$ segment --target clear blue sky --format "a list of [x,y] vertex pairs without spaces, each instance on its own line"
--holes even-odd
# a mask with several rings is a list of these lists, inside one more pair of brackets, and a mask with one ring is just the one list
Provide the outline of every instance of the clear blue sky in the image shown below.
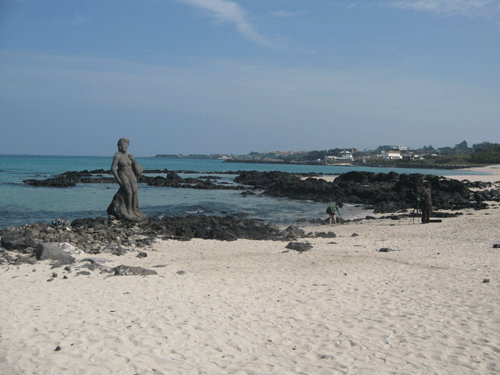
[[415,148],[423,146],[452,146],[465,140],[469,143],[500,142],[500,0],[361,0],[357,1],[269,0],[0,0],[0,154],[113,155],[119,137],[131,139],[130,152],[137,156],[150,156],[160,153],[244,153],[283,150],[319,150],[348,147],[370,149],[389,144]]

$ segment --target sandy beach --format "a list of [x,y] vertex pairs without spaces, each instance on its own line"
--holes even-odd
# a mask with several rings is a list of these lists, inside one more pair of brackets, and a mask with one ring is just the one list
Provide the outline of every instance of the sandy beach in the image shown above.
[[[311,251],[299,252],[285,248],[288,242],[239,240],[230,242],[207,240],[176,241],[163,239],[144,249],[148,257],[138,259],[136,250],[121,256],[102,254],[90,257],[109,267],[125,264],[157,270],[158,276],[114,276],[94,270],[89,275],[81,274],[83,261],[72,265],[70,271],[51,267],[49,260],[28,265],[0,265],[0,374],[400,374],[500,374],[500,249],[492,247],[500,242],[500,205],[491,201],[490,208],[483,210],[463,210],[463,215],[422,226],[417,220],[366,220],[337,226],[313,225],[302,227],[306,232],[334,231],[337,237],[302,239],[312,245]],[[500,181],[498,164],[480,170],[496,174],[455,177],[472,181]],[[89,257],[88,253],[75,256],[79,261]]]
[[[463,171],[478,172],[483,174],[460,175],[456,175],[446,176],[446,178],[455,179],[461,181],[463,180],[488,182],[500,182],[500,165],[491,165],[486,167],[466,168],[462,169]],[[325,176],[321,177],[317,177],[325,180],[330,182],[335,180],[336,176]]]

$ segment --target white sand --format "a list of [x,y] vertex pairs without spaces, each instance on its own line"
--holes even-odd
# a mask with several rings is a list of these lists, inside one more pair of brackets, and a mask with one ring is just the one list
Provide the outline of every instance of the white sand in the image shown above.
[[452,178],[460,180],[466,179],[470,181],[496,182],[500,182],[500,175],[499,177],[500,169],[500,165],[490,165],[492,166],[463,169],[465,171],[470,171],[474,172],[487,173],[487,175],[473,175],[451,176],[445,176],[448,178]]
[[[485,173],[482,175],[473,174],[469,175],[465,175],[445,176],[447,178],[461,180],[477,181],[490,182],[500,182],[500,165],[491,165],[486,167],[466,168],[462,169],[463,171],[467,171]],[[324,176],[320,177],[314,177],[316,178],[320,178],[325,180],[331,182],[335,180],[336,176]],[[306,179],[307,177],[302,178]]]
[[[500,374],[500,250],[492,247],[500,241],[498,203],[489,209],[478,211],[465,210],[463,216],[427,225],[411,224],[409,220],[379,220],[335,226],[309,226],[306,231],[334,231],[338,237],[331,239],[308,239],[314,248],[307,252],[287,251],[285,242],[239,240],[232,242],[194,240],[187,242],[161,241],[146,249],[148,257],[139,260],[134,252],[122,257],[107,255],[98,256],[112,261],[107,266],[126,264],[155,269],[160,275],[147,277],[127,276],[117,277],[95,271],[89,276],[76,276],[77,265],[70,274],[62,269],[51,269],[47,260],[34,265],[0,266],[0,374],[418,374]],[[379,248],[389,248],[396,251],[379,252]],[[59,275],[48,283],[54,271]]]

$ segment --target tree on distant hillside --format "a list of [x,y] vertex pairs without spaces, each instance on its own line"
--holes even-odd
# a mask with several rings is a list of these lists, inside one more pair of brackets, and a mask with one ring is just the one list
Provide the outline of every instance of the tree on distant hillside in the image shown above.
[[464,139],[464,141],[460,143],[455,145],[455,149],[456,153],[471,153],[472,150],[469,148],[467,143]]
[[437,153],[437,152],[432,145],[428,145],[430,146],[424,146],[422,149],[423,153],[426,154],[430,154]]
[[479,149],[479,151],[471,155],[471,161],[478,163],[500,163],[500,145],[496,144],[488,147]]
[[497,143],[484,142],[477,144],[473,144],[472,148],[473,152],[474,153],[478,152],[482,149],[487,149],[493,146],[498,146],[499,144]]
[[438,149],[439,153],[439,155],[444,156],[452,155],[455,154],[455,149],[450,147],[443,147]]
[[336,149],[331,149],[326,152],[326,155],[331,156],[339,156],[341,151],[343,150],[339,148],[334,148]]
[[320,159],[321,160],[325,159],[326,153],[326,151],[319,151],[315,150],[307,153],[304,158],[306,159],[304,160],[312,161]]

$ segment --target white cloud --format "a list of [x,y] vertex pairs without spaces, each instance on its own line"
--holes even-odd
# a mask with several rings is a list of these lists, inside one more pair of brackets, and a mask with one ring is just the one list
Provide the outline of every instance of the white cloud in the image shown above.
[[470,17],[482,17],[486,19],[493,20],[498,24],[500,24],[500,2],[497,0],[416,0],[399,0],[397,1],[392,1],[387,3],[389,6],[397,8],[432,12],[442,14],[446,16],[454,16],[458,15]]
[[223,0],[180,0],[180,1],[201,9],[208,10],[212,16],[221,22],[226,22],[234,24],[239,32],[248,40],[263,46],[270,48],[274,48],[281,47],[277,45],[264,35],[259,33],[248,19],[246,11],[235,2]]
[[268,13],[272,16],[279,17],[293,17],[298,16],[302,14],[301,12],[297,12],[281,11],[271,11]]
[[76,15],[73,19],[68,21],[62,22],[63,25],[72,26],[79,26],[89,22],[90,20],[89,18],[78,16],[80,15]]

